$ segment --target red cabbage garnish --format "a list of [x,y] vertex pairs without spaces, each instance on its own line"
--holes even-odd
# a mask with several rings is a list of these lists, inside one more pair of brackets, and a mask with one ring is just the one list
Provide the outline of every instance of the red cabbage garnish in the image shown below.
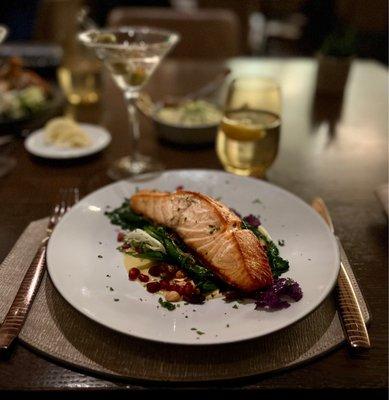
[[256,228],[261,225],[260,219],[256,216],[252,215],[254,214],[250,214],[244,217],[243,216],[243,220],[253,227]]
[[289,278],[279,278],[274,281],[273,285],[264,291],[260,292],[257,299],[256,304],[256,309],[279,310],[279,309],[288,308],[290,305],[290,300],[299,301],[303,296],[302,290],[298,283]]

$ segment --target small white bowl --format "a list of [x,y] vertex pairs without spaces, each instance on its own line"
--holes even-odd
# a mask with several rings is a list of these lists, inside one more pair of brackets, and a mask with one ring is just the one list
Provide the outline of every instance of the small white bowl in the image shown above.
[[181,145],[199,145],[212,144],[215,140],[219,123],[207,124],[189,127],[187,126],[173,124],[169,124],[159,119],[157,116],[158,111],[165,105],[163,104],[158,104],[151,118],[153,122],[157,135],[168,142]]

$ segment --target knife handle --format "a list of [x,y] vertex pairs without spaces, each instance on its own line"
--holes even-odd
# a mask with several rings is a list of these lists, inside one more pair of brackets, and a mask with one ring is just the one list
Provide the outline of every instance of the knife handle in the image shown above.
[[36,293],[37,292],[45,269],[46,259],[46,242],[43,242],[35,255],[33,260],[24,277],[12,304],[0,328],[0,351],[4,351],[8,350],[15,339],[18,335],[22,328]]
[[357,350],[369,349],[371,346],[369,337],[366,326],[357,298],[352,284],[342,262],[341,263],[340,270],[338,278],[337,293],[339,309],[344,330],[349,345],[352,349]]

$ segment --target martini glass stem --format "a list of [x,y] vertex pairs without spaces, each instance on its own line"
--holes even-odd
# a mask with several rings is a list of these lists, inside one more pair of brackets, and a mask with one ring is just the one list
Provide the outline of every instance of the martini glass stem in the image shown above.
[[135,162],[139,159],[139,151],[140,129],[138,115],[136,104],[137,96],[134,97],[133,94],[130,98],[130,96],[126,97],[130,130],[132,149],[132,157]]

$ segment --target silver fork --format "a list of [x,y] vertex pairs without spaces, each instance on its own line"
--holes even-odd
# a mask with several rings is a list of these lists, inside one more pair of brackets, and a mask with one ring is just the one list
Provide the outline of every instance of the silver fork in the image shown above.
[[79,191],[77,187],[70,189],[60,189],[60,200],[55,206],[48,223],[46,230],[46,236],[42,241],[24,277],[12,304],[0,328],[0,351],[7,351],[18,336],[23,326],[35,296],[39,288],[42,277],[46,268],[46,257],[47,245],[54,228],[63,216],[79,199]]

